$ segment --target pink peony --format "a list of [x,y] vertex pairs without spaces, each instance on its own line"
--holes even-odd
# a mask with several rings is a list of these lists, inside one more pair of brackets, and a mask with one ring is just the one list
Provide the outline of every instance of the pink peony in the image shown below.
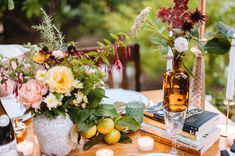
[[19,102],[27,107],[32,107],[36,109],[39,108],[41,103],[43,99],[42,94],[43,96],[43,90],[42,85],[39,81],[31,79],[27,81],[29,82],[24,83],[22,86],[19,91]]

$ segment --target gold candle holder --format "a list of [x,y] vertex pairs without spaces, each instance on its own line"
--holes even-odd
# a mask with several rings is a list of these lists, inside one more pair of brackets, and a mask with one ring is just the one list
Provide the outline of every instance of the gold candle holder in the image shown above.
[[224,106],[225,104],[227,108],[226,113],[226,124],[221,126],[221,129],[224,130],[225,128],[225,132],[223,132],[225,133],[221,132],[221,136],[227,137],[228,135],[228,127],[229,123],[228,125],[229,118],[230,108],[231,105],[234,105],[234,101],[232,100],[228,100],[227,98],[224,102]]

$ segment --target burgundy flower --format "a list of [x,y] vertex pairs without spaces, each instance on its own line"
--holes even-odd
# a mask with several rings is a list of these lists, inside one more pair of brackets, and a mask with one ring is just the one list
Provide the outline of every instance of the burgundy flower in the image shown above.
[[192,30],[193,26],[194,25],[190,22],[186,22],[188,21],[184,22],[181,29],[185,32],[188,32]]
[[191,21],[194,23],[200,23],[198,22],[203,23],[204,20],[205,22],[206,16],[204,15],[196,8],[197,9],[193,12],[189,14],[191,15],[189,16]]

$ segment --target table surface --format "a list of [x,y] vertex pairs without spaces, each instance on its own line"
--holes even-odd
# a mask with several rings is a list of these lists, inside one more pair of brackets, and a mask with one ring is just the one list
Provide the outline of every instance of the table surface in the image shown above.
[[[149,134],[144,132],[140,130],[130,135],[134,143],[130,144],[120,144],[120,143],[113,145],[107,145],[103,143],[95,145],[90,149],[87,151],[82,151],[78,149],[71,154],[69,155],[74,156],[95,156],[95,152],[99,149],[104,148],[112,149],[114,151],[114,155],[117,156],[138,156],[144,154],[146,154],[146,152],[142,152],[138,150],[137,143],[137,138],[148,135]],[[228,148],[227,144],[226,143],[226,138],[222,137],[220,137],[220,139],[202,156],[219,156],[220,154],[220,150]],[[151,91],[146,91],[142,92],[142,93],[155,103],[162,101],[162,91],[160,90],[155,90]],[[158,142],[155,142],[155,147],[153,151],[150,152],[153,153],[168,153],[170,149],[170,147],[166,145],[162,144]],[[220,118],[218,124],[218,125],[227,123],[226,122],[226,117],[213,106],[209,103],[206,103],[206,110],[212,111],[220,114]],[[181,151],[180,150],[180,155],[190,156],[194,155],[187,152]],[[235,125],[231,120],[229,120],[229,124],[231,125]],[[29,135],[29,136],[33,136],[33,131],[31,131]],[[34,153],[36,154],[38,150],[37,151],[35,147],[35,151]]]

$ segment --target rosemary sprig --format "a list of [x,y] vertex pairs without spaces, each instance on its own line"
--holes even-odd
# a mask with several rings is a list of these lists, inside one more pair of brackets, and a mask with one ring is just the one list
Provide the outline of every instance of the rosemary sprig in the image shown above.
[[36,30],[40,33],[42,41],[41,45],[44,46],[45,46],[52,50],[56,50],[62,48],[64,41],[64,37],[60,31],[53,22],[52,17],[46,14],[46,13],[42,8],[41,10],[43,14],[43,19],[42,24],[36,25],[31,27]]

